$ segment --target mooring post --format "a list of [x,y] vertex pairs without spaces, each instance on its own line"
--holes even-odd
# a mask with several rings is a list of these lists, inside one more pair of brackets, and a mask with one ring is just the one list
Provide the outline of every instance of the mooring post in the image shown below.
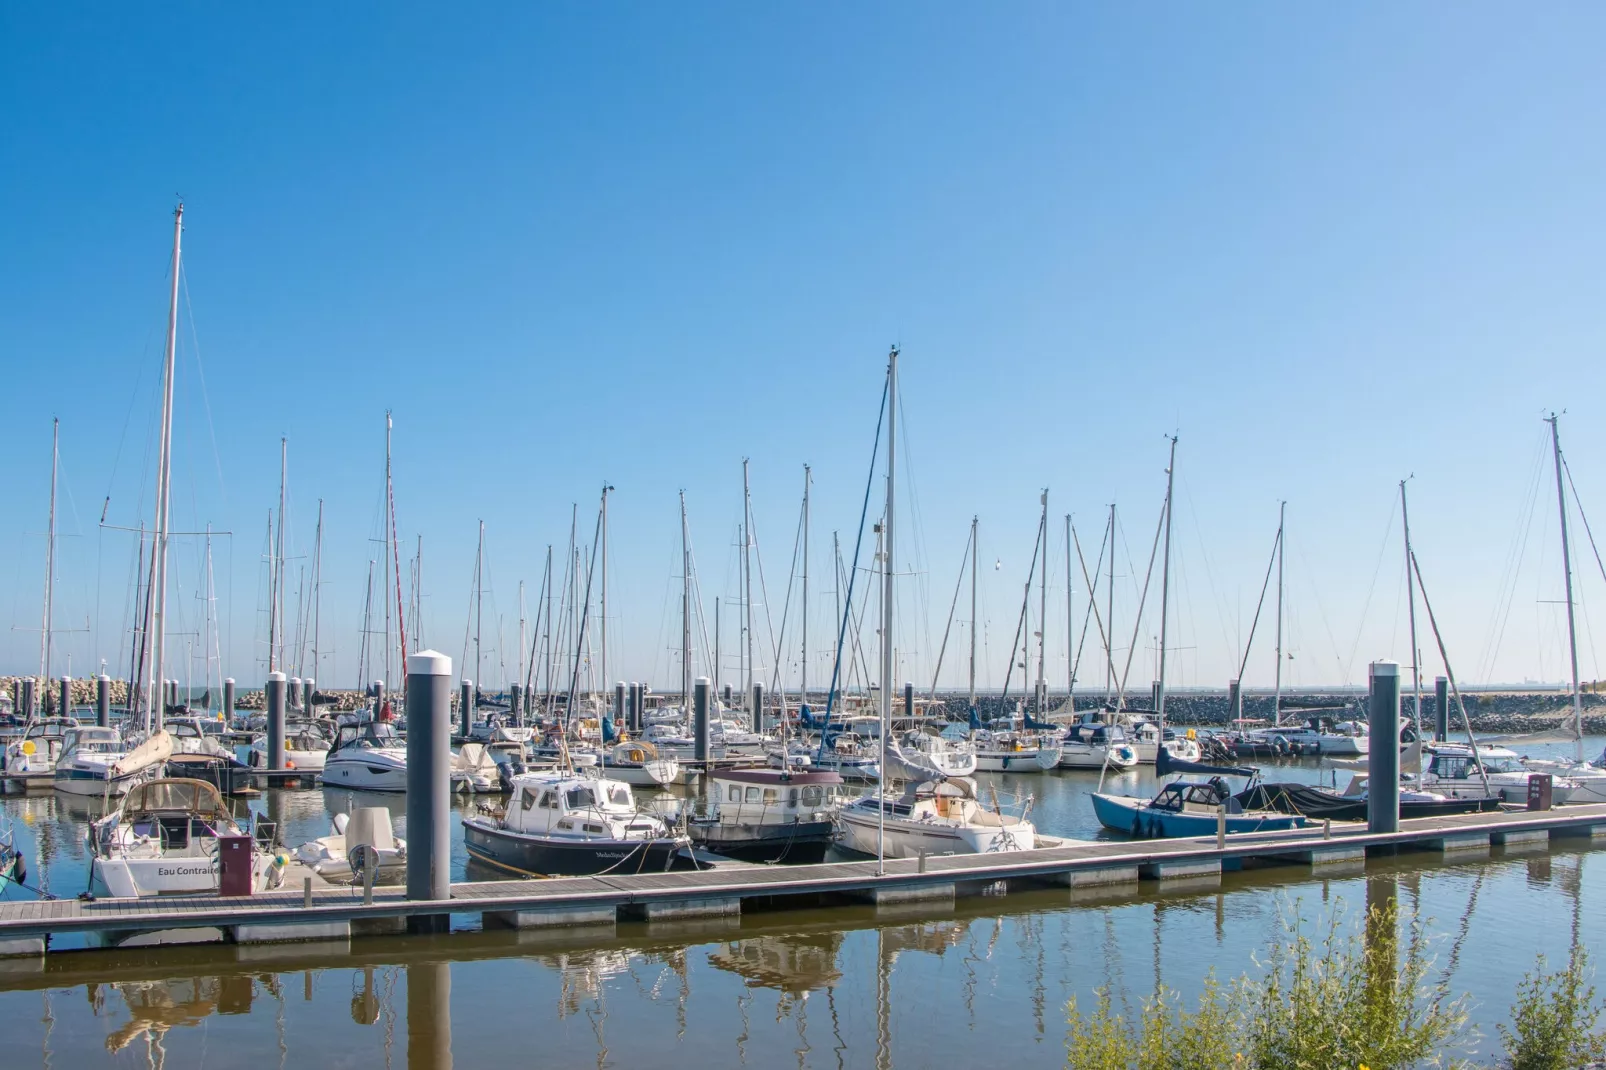
[[[450,743],[451,725],[450,692],[451,658],[433,650],[409,654],[406,696],[408,722],[406,824],[408,842],[406,895],[409,900],[446,901],[450,896]],[[412,932],[440,932],[448,928],[449,914],[410,916],[408,924]],[[471,684],[464,682],[465,694]]]
[[1369,735],[1368,760],[1368,826],[1371,833],[1394,833],[1399,829],[1400,693],[1399,664],[1390,660],[1371,663],[1368,705]]
[[1226,844],[1226,809],[1224,803],[1217,811],[1217,819],[1216,840],[1218,849],[1224,849]]
[[638,735],[642,734],[644,730],[644,717],[642,709],[641,686],[640,682],[631,682],[628,687],[627,695],[628,711],[627,715],[629,725],[632,731]]
[[302,680],[298,677],[293,677],[288,680],[287,699],[287,709],[300,709],[302,705]]
[[614,695],[613,716],[616,732],[634,729],[627,718],[627,684],[622,681],[617,681],[614,686]]
[[1229,722],[1235,722],[1240,721],[1243,715],[1241,681],[1237,679],[1231,679],[1228,685],[1228,714]]
[[110,687],[111,681],[109,676],[103,674],[97,677],[96,685],[96,722],[99,727],[108,727],[110,722]]
[[375,680],[371,688],[374,701],[372,719],[376,721],[382,719],[385,702],[385,684],[383,680]]
[[236,681],[232,678],[226,678],[223,684],[223,713],[225,722],[232,726],[235,713],[236,697]]
[[274,671],[268,675],[265,687],[265,697],[267,717],[267,766],[269,770],[283,770],[285,766],[285,730],[287,695],[287,681],[284,672]]
[[316,680],[312,677],[306,677],[303,682],[303,708],[309,718],[316,714],[314,699],[316,692]]
[[59,685],[59,694],[60,716],[65,717],[71,716],[72,705],[71,692],[71,678],[65,675],[60,678]]
[[1449,730],[1449,683],[1446,676],[1438,676],[1435,680],[1435,741],[1444,742],[1448,740]]
[[459,699],[460,736],[465,739],[469,737],[472,727],[472,717],[474,702],[474,682],[466,678],[461,681]]
[[763,719],[764,686],[756,681],[752,686],[752,731],[761,733],[764,729]]
[[904,716],[911,720],[915,717],[914,687],[912,682],[906,682],[903,689],[904,711]]
[[515,727],[523,727],[524,723],[523,692],[522,684],[514,683],[510,689],[511,712]]
[[733,685],[727,683],[723,685],[722,694],[722,702],[727,709],[731,706],[733,698]]
[[711,757],[710,734],[710,680],[706,677],[698,677],[693,684],[694,700],[694,718],[695,760],[700,763],[707,763]]

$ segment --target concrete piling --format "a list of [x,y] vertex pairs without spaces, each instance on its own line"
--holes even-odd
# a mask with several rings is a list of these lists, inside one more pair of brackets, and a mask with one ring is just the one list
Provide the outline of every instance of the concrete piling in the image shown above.
[[616,732],[625,730],[631,727],[626,719],[627,713],[626,683],[622,681],[617,681],[614,686],[614,695],[613,718]]
[[266,732],[267,740],[267,767],[271,770],[283,770],[285,766],[285,727],[287,703],[287,679],[283,672],[276,671],[269,674],[265,687],[265,700],[267,716]]
[[640,735],[644,730],[644,716],[642,696],[643,685],[638,682],[633,682],[629,685],[628,696],[629,707],[628,716],[632,732]]
[[372,685],[372,691],[374,700],[373,713],[373,720],[381,719],[385,704],[385,683],[381,680],[375,680]]
[[764,685],[756,682],[752,685],[751,706],[751,727],[753,732],[763,732]]
[[465,739],[469,737],[472,727],[472,722],[474,702],[474,682],[465,678],[461,681],[458,708],[460,723],[460,736]]
[[[406,698],[408,716],[406,826],[408,840],[406,894],[409,900],[446,901],[450,896],[450,801],[449,781],[451,756],[450,657],[432,650],[409,655]],[[449,922],[448,913],[409,917],[409,930],[416,932],[445,932]],[[464,694],[471,694],[469,681],[464,681]]]
[[235,713],[236,683],[233,678],[226,678],[223,684],[223,714],[225,722],[232,724]]
[[96,724],[100,727],[108,727],[110,720],[110,677],[103,674],[97,677],[96,685]]
[[65,717],[71,716],[72,707],[71,686],[71,678],[65,675],[60,678],[59,685],[59,715]]
[[733,695],[733,685],[727,683],[723,685],[722,694],[722,702],[728,708],[732,705]]
[[287,695],[287,709],[301,709],[303,705],[302,692],[302,680],[298,677],[293,677],[288,680]]
[[1399,740],[1400,680],[1398,663],[1387,661],[1371,663],[1368,705],[1369,733],[1368,764],[1368,825],[1370,833],[1393,833],[1399,830],[1399,775],[1400,753]]
[[905,682],[903,690],[903,714],[905,718],[911,719],[915,716],[914,689],[912,682]]
[[313,699],[316,692],[315,686],[316,682],[313,677],[308,677],[303,680],[302,694],[303,698],[303,709],[309,717],[315,715],[316,711],[313,703]]
[[511,713],[514,725],[518,727],[523,727],[525,714],[524,707],[524,694],[522,685],[518,683],[513,683],[510,688],[511,708]]
[[1435,680],[1435,722],[1434,737],[1437,742],[1446,742],[1449,734],[1449,686],[1447,676],[1438,676]]
[[711,687],[708,677],[698,677],[693,686],[694,730],[695,748],[694,757],[699,762],[707,762],[711,757],[710,730],[710,711]]

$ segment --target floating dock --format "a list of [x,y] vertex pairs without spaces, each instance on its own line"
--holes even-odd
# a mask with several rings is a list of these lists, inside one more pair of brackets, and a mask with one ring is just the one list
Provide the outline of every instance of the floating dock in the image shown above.
[[1172,840],[1079,842],[1020,852],[794,866],[722,866],[702,871],[619,873],[567,878],[453,883],[448,900],[409,900],[399,888],[375,888],[366,901],[362,890],[292,876],[281,891],[238,898],[198,897],[0,902],[0,955],[7,971],[44,958],[52,934],[94,933],[110,944],[224,941],[244,944],[343,939],[369,934],[446,931],[450,915],[479,914],[485,928],[607,927],[622,919],[658,920],[739,915],[749,905],[769,911],[846,900],[891,905],[1049,885],[1119,895],[1119,886],[1154,880],[1179,888],[1218,882],[1222,872],[1268,866],[1303,865],[1328,874],[1364,867],[1367,857],[1424,851],[1459,859],[1486,858],[1493,844],[1509,850],[1548,850],[1552,838],[1575,838],[1606,844],[1606,805],[1587,805],[1542,812],[1505,812],[1404,820],[1396,833],[1372,834],[1362,825],[1319,826],[1298,830]]

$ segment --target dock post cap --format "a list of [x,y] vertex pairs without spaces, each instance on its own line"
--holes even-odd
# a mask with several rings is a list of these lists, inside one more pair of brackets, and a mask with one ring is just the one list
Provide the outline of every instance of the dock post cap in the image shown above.
[[626,681],[620,680],[615,682],[615,688],[622,688],[627,686]]
[[425,650],[409,654],[407,660],[408,675],[443,676],[450,676],[452,671],[452,662],[450,656],[434,650]]
[[1398,662],[1387,660],[1370,662],[1370,676],[1398,676],[1400,672],[1400,666]]
[[97,677],[97,681],[101,681],[109,683],[111,679],[108,675],[102,674]]
[[279,671],[269,672],[267,678],[268,682],[273,682],[282,683],[286,681],[286,677],[285,673]]
[[707,686],[711,683],[709,677],[705,676],[697,676],[694,681],[694,686]]
[[225,684],[233,684],[236,682],[234,678],[226,678],[224,681]]

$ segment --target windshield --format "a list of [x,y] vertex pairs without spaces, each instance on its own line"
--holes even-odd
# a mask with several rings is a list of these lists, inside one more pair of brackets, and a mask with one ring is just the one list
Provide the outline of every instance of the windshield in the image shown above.
[[631,803],[631,799],[629,789],[621,785],[614,785],[609,790],[609,799],[611,803],[615,805],[628,807]]
[[591,787],[578,787],[569,790],[566,795],[566,807],[571,810],[592,807],[596,805],[596,799]]

